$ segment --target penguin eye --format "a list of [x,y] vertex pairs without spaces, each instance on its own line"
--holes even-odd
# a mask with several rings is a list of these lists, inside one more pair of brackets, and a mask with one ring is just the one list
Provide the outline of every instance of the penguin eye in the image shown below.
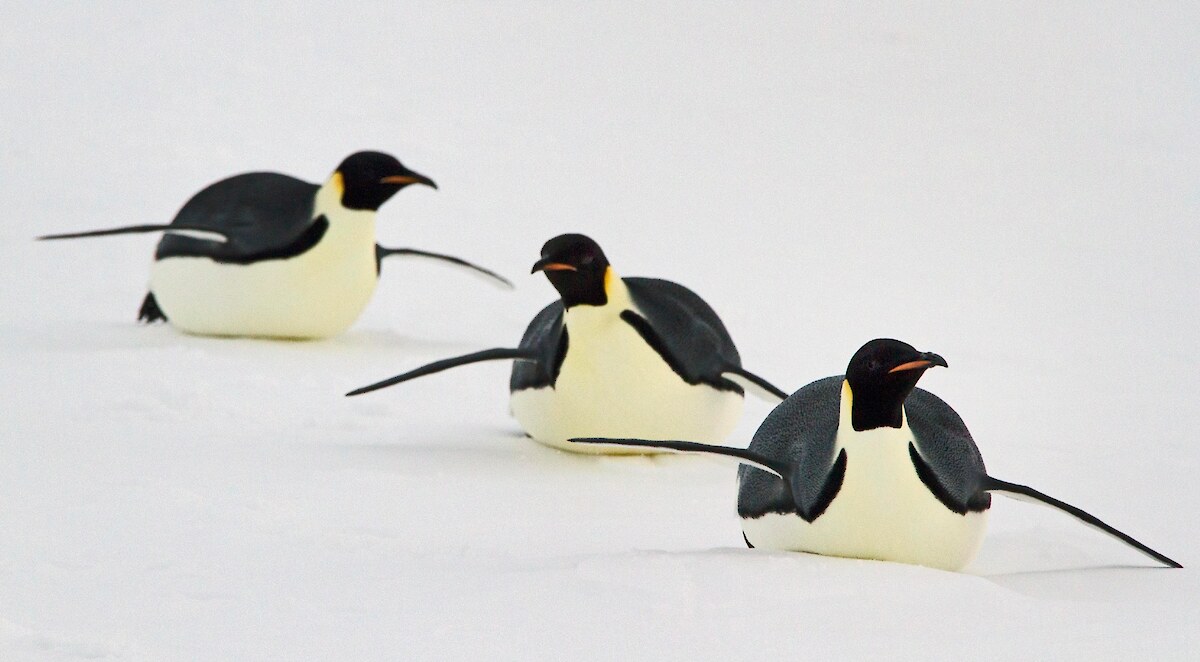
[[595,255],[588,253],[584,255],[580,261],[581,265],[589,265],[593,263],[595,259]]
[[868,370],[873,373],[878,372],[881,368],[881,363],[877,360],[871,360],[868,365]]

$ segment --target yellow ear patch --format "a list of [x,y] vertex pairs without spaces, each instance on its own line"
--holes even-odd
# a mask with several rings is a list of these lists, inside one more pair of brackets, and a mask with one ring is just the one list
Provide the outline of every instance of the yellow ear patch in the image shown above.
[[603,281],[606,298],[611,295],[610,287],[611,281],[615,276],[611,265],[606,268]]
[[852,405],[853,395],[852,390],[849,384],[848,380],[844,380],[842,387],[842,398],[846,403],[848,405]]
[[339,198],[344,194],[345,185],[344,182],[344,177],[340,171],[335,171],[330,178],[330,182],[337,194]]

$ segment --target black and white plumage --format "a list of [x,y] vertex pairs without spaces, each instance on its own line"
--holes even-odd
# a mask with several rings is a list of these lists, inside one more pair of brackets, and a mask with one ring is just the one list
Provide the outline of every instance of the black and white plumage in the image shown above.
[[1062,511],[1126,543],[1159,562],[1177,568],[1179,564],[1081,510],[1028,487],[990,477],[974,441],[959,415],[940,398],[914,386],[926,368],[947,363],[937,354],[922,353],[897,340],[881,339],[865,344],[850,362],[845,376],[828,377],[809,384],[787,398],[763,421],[748,449],[716,447],[681,441],[597,438],[572,440],[581,443],[716,453],[740,460],[738,506],[746,543],[752,547],[894,561],[958,570],[971,561],[982,540],[992,493],[1038,502]]
[[516,348],[498,348],[439,361],[350,393],[357,395],[465,364],[498,359],[515,360],[510,379],[511,411],[528,434],[539,442],[577,452],[630,452],[622,448],[584,447],[568,444],[566,439],[584,434],[633,435],[666,438],[682,435],[710,443],[718,443],[728,435],[740,415],[744,385],[779,401],[787,394],[742,368],[738,351],[720,318],[697,294],[674,282],[647,278],[620,278],[613,271],[598,244],[583,235],[563,235],[548,241],[532,271],[544,271],[561,296],[534,317]]
[[150,289],[138,314],[142,322],[169,321],[186,332],[209,335],[318,338],[336,335],[353,323],[368,302],[376,284],[382,259],[389,255],[412,255],[442,259],[479,271],[511,287],[505,278],[454,257],[410,249],[387,249],[375,243],[376,210],[399,190],[414,183],[437,188],[432,180],[406,168],[392,156],[376,152],[358,152],[346,158],[322,186],[279,173],[257,172],[236,175],[207,186],[186,202],[170,224],[133,226],[95,231],[44,236],[40,239],[61,239],[163,231],[152,268]]

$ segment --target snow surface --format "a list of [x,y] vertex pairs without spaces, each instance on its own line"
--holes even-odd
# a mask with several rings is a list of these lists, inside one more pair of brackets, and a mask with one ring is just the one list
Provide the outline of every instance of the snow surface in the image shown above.
[[[865,5],[776,3],[160,3],[0,2],[0,366],[0,660],[182,660],[947,658],[1197,659],[1200,607],[1196,358],[1200,239],[1200,11],[1195,3],[918,3]],[[862,341],[886,334],[943,354],[951,364],[921,382],[954,405],[972,428],[992,472],[1078,504],[1190,566],[1178,571],[1154,568],[1139,554],[1055,512],[997,498],[982,553],[966,573],[744,549],[734,509],[734,467],[708,457],[604,458],[570,456],[526,441],[506,412],[506,365],[482,365],[352,400],[341,393],[436,358],[516,342],[526,321],[553,296],[544,278],[525,275],[544,239],[566,230],[591,233],[623,274],[670,277],[697,290],[723,315],[750,369],[791,388],[840,370]],[[153,236],[35,244],[37,234],[166,221],[202,185],[235,172],[271,168],[318,181],[348,152],[382,148],[438,181],[441,191],[406,190],[380,213],[383,242],[456,253],[518,280],[509,293],[427,260],[392,260],[364,317],[340,339],[309,343],[201,339],[132,323],[146,283]],[[731,442],[745,444],[768,407],[752,400]]]

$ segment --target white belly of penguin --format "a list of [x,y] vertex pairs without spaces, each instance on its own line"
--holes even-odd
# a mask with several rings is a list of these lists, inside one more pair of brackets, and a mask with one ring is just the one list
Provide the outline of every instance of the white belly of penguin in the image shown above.
[[762,517],[743,520],[743,529],[749,542],[759,548],[809,552],[827,555],[893,561],[957,571],[967,565],[977,552],[986,528],[986,511],[960,515],[946,508],[922,483],[913,466],[907,446],[912,436],[906,420],[901,429],[885,428],[849,435],[839,432],[836,451],[846,450],[847,458],[846,472],[841,489],[823,514],[810,524],[796,515],[769,514]]
[[302,339],[325,338],[342,332],[355,321],[368,302],[377,282],[374,213],[338,209],[324,213],[330,224],[322,239],[307,251],[293,257],[242,264],[220,263],[204,257],[172,257],[154,262],[150,288],[170,322],[185,332],[204,335],[251,336]]
[[567,312],[568,349],[555,386],[514,392],[510,402],[513,415],[530,436],[541,443],[573,452],[623,454],[648,452],[627,447],[572,444],[566,441],[573,437],[676,439],[715,444],[723,442],[738,421],[744,400],[739,393],[685,383],[620,315],[611,305],[599,307],[579,306]]

